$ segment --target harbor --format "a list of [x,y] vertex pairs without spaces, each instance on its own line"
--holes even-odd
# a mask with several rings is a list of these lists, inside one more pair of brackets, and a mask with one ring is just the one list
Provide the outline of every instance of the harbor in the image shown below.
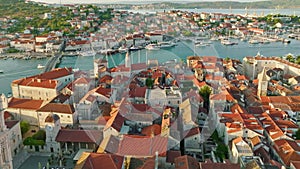
[[[197,55],[202,56],[216,56],[224,58],[229,57],[241,60],[242,59],[247,56],[255,56],[258,52],[264,56],[283,56],[289,53],[293,54],[296,56],[300,55],[299,47],[300,45],[300,41],[292,38],[290,44],[284,44],[281,42],[277,42],[266,44],[250,44],[246,41],[239,41],[238,45],[227,46],[222,44],[218,41],[213,41],[209,46],[201,47],[196,47],[193,41],[183,41],[178,42],[178,45],[170,48],[155,50],[148,50],[144,49],[137,51],[132,51],[131,53],[132,63],[145,62],[147,57],[149,59],[156,59],[162,63],[174,59],[183,59],[187,56]],[[10,57],[5,60],[1,58],[0,63],[0,69],[4,71],[0,75],[0,82],[1,86],[0,93],[8,94],[12,91],[10,85],[12,81],[19,78],[26,77],[43,72],[43,69],[37,69],[38,64],[45,65],[51,57],[45,57],[45,59],[41,59],[33,58],[29,60],[19,59],[14,59]],[[81,70],[88,71],[93,69],[93,56],[79,56],[67,57],[63,56],[59,65],[59,67],[69,67],[78,68]],[[105,57],[109,62],[109,66],[112,67],[116,66],[121,63],[124,63],[125,53],[119,53],[112,55],[101,55],[97,54],[95,58]]]

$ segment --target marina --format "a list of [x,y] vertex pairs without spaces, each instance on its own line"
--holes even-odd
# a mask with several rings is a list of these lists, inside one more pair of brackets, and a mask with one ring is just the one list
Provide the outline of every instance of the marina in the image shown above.
[[[284,56],[290,52],[296,56],[300,55],[299,47],[300,45],[300,41],[292,38],[290,44],[284,44],[281,42],[276,42],[265,44],[257,43],[259,44],[249,44],[248,41],[241,41],[236,45],[229,46],[223,45],[218,41],[212,41],[209,46],[199,47],[195,47],[194,41],[181,41],[177,43],[178,45],[174,47],[156,50],[148,50],[144,49],[136,51],[131,51],[132,63],[145,62],[146,58],[151,59],[157,59],[161,63],[174,59],[179,59],[184,60],[188,56],[194,55],[207,56],[216,56],[224,58],[229,57],[242,60],[245,56],[255,56],[259,51],[262,56]],[[33,57],[31,60],[17,59],[13,59],[13,55],[11,55],[6,59],[0,59],[0,67],[5,73],[0,73],[0,82],[1,86],[0,93],[8,94],[12,91],[10,85],[13,80],[20,78],[29,76],[40,73],[44,69],[37,69],[38,64],[45,65],[51,56],[41,60]],[[58,67],[69,67],[78,68],[81,70],[88,71],[93,69],[93,56],[78,56],[74,55],[73,57],[63,57]],[[117,53],[115,54],[101,55],[97,54],[95,58],[106,57],[109,62],[109,66],[113,67],[119,64],[124,63],[125,53]]]

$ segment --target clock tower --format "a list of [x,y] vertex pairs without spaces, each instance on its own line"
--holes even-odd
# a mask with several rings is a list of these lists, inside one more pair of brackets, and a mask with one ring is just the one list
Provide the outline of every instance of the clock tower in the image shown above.
[[53,152],[60,152],[60,148],[59,143],[56,142],[55,139],[60,129],[61,129],[60,120],[59,116],[55,114],[51,114],[47,116],[45,120],[46,139],[46,147],[47,151],[52,153]]

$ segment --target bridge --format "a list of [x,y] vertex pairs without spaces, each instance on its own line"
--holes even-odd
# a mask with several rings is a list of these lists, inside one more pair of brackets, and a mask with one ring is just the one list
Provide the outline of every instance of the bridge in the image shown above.
[[50,58],[46,64],[44,69],[43,72],[44,73],[50,71],[56,67],[56,66],[60,61],[63,55],[62,54],[62,50],[63,52],[66,46],[66,40],[64,40],[62,44],[57,53],[54,54],[53,57]]

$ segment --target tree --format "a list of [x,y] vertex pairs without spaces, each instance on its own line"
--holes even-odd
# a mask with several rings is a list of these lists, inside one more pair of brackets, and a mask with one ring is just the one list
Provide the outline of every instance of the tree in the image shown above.
[[153,87],[153,79],[150,77],[149,76],[146,80],[146,86],[150,89],[154,88]]
[[295,134],[296,138],[296,140],[299,140],[300,138],[300,127]]
[[24,135],[30,128],[30,126],[28,122],[26,121],[22,121],[20,122],[21,134]]
[[288,54],[286,57],[286,61],[287,60],[290,62],[294,63],[295,61],[295,59],[292,54]]
[[203,97],[204,101],[204,109],[205,107],[208,111],[209,109],[208,110],[209,106],[209,98],[212,91],[210,87],[206,85],[204,86],[199,90],[199,94]]
[[298,57],[297,55],[296,63],[299,64],[300,64],[300,54]]

